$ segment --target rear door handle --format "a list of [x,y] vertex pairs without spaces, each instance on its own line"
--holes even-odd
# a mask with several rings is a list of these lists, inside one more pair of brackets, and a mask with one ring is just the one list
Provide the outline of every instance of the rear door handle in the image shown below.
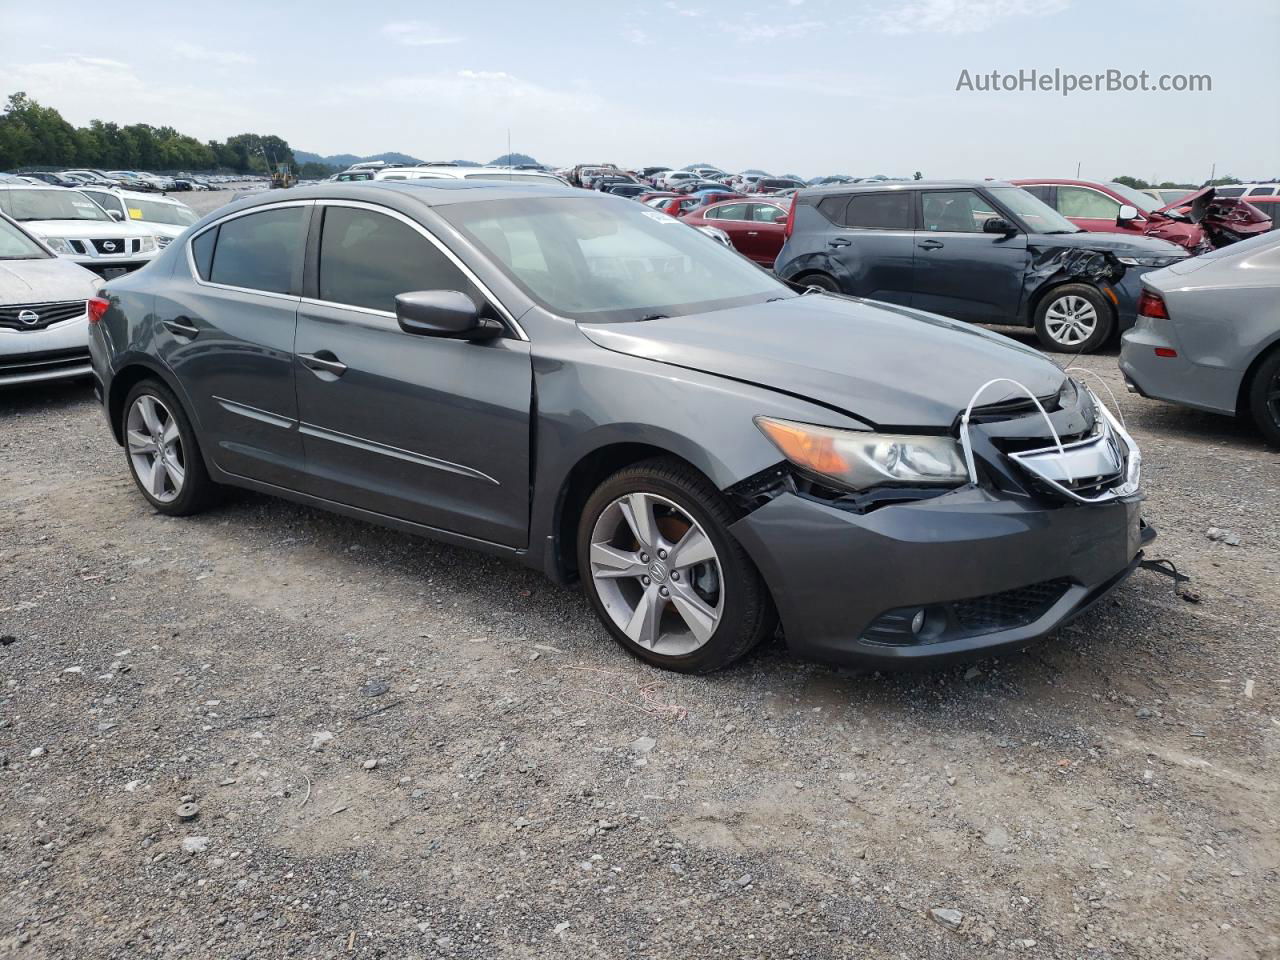
[[843,238],[836,238],[829,241],[828,245],[832,247],[840,247],[849,246],[851,242],[847,239]]
[[748,231],[747,234],[749,236],[756,236],[758,235],[758,231]]
[[169,331],[177,336],[189,339],[195,339],[200,333],[199,328],[194,325],[190,317],[180,316],[170,320],[166,320],[162,321],[162,325]]
[[942,242],[934,240],[928,240],[918,244],[919,247],[926,250],[931,250],[941,248],[945,245]]
[[302,354],[298,355],[299,360],[309,369],[318,374],[329,374],[335,377],[341,376],[347,370],[347,366],[338,360],[336,356],[329,351],[321,351],[317,354]]

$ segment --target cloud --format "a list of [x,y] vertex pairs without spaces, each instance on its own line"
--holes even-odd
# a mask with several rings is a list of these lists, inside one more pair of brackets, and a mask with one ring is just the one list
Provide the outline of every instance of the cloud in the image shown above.
[[826,24],[822,21],[810,20],[775,23],[763,23],[749,19],[740,24],[731,24],[726,27],[727,32],[735,37],[739,42],[748,43],[781,39],[800,39],[824,28]]
[[238,52],[209,49],[193,43],[185,42],[180,42],[173,47],[173,52],[183,59],[226,66],[250,64],[255,62],[253,58]]
[[389,22],[380,29],[383,34],[399,44],[413,47],[455,44],[462,41],[461,37],[447,34],[439,28],[427,22],[414,20],[408,21]]
[[652,41],[650,36],[645,30],[638,28],[630,28],[624,34],[626,38],[630,43],[638,45],[649,45]]
[[982,32],[1010,19],[1053,15],[1066,9],[1072,0],[910,0],[882,7],[870,17],[871,22],[887,34],[929,33],[961,34]]
[[463,69],[429,74],[393,77],[368,85],[344,86],[335,100],[365,100],[372,95],[384,101],[396,100],[419,104],[430,102],[434,110],[454,108],[474,121],[474,117],[496,113],[504,108],[514,108],[523,113],[560,116],[595,112],[603,106],[600,97],[592,92],[577,93],[563,88],[543,86],[503,71]]
[[699,8],[687,7],[683,7],[674,0],[665,0],[664,6],[679,16],[688,17],[699,17],[703,15],[705,11]]
[[717,78],[718,82],[731,85],[800,94],[847,98],[860,98],[883,99],[886,95],[881,82],[876,78],[846,73],[839,73],[823,70],[780,73],[763,73],[753,72],[737,75],[728,75]]

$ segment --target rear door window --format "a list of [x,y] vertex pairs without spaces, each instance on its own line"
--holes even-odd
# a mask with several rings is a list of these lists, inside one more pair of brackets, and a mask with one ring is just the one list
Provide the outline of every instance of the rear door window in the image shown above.
[[1022,185],[1021,188],[1034,196],[1038,199],[1047,204],[1052,205],[1052,187],[1048,185]]
[[300,287],[302,257],[309,206],[296,206],[262,211],[225,221],[220,225],[209,272],[210,282],[260,291],[285,294],[298,294]]
[[880,193],[856,194],[851,197],[843,214],[843,226],[864,229],[885,229],[908,230],[913,228],[911,208],[911,193],[906,190]]
[[705,213],[705,219],[736,221],[742,221],[748,219],[748,209],[750,205],[746,203],[731,203],[718,206]]

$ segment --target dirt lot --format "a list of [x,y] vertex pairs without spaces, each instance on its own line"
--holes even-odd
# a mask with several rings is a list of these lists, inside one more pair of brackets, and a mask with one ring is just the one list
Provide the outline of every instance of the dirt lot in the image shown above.
[[135,491],[94,401],[82,385],[47,386],[0,393],[0,954],[33,957],[881,958],[972,957],[1274,958],[1280,955],[1280,459],[1241,425],[1124,395],[1112,355],[1086,361],[1112,384],[1146,456],[1147,517],[1162,533],[1153,550],[1192,575],[1198,604],[1176,598],[1169,581],[1141,571],[1087,617],[1025,654],[931,673],[871,676],[794,661],[776,644],[721,675],[686,679],[631,662],[595,622],[583,598],[516,566],[250,494],[234,494],[216,511],[182,521],[155,515]]

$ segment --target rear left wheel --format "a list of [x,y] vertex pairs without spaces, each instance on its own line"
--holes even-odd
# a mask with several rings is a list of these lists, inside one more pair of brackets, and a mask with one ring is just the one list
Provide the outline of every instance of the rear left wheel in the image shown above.
[[578,559],[585,590],[598,616],[615,639],[632,654],[659,667],[689,673],[708,673],[734,662],[772,632],[776,619],[767,589],[750,558],[726,529],[736,516],[729,502],[703,477],[679,460],[657,459],[626,468],[605,480],[586,502],[579,524]]
[[1254,374],[1249,388],[1249,407],[1254,420],[1267,442],[1280,447],[1280,350],[1276,350],[1260,364]]
[[156,380],[143,380],[132,388],[125,401],[122,430],[130,471],[140,491],[158,512],[177,516],[195,513],[207,506],[216,497],[217,485],[208,477],[191,424],[177,399],[168,387]]

